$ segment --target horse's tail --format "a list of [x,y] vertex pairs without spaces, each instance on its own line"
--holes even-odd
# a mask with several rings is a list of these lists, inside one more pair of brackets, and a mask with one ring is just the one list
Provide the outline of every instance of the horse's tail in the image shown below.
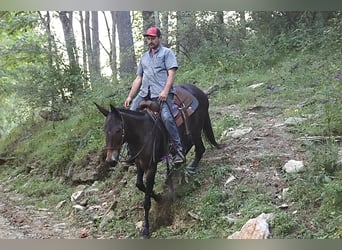
[[216,142],[212,127],[211,122],[211,120],[209,115],[208,112],[204,120],[204,124],[203,131],[206,137],[210,143],[218,149],[222,148],[222,145],[221,145]]

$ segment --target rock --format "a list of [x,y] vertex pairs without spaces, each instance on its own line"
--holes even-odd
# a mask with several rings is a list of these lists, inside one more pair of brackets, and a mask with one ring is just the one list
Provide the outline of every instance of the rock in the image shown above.
[[224,185],[226,187],[228,184],[236,179],[236,177],[232,175],[230,175],[230,176],[226,181]]
[[268,238],[270,233],[269,230],[269,226],[267,222],[268,221],[272,219],[273,219],[274,215],[272,214],[267,214],[263,213],[258,216],[258,217],[248,220],[244,226],[242,227],[240,231],[234,233],[227,238],[230,239],[266,239]]
[[337,164],[340,166],[342,166],[342,148],[340,151],[339,149],[338,155]]
[[72,194],[71,196],[71,200],[72,202],[76,202],[83,194],[85,192],[82,190],[80,191],[78,191]]
[[66,205],[67,201],[65,200],[60,201],[58,204],[57,204],[55,208],[58,210],[59,209]]
[[233,130],[230,129],[223,132],[221,138],[225,137],[230,136],[235,139],[241,138],[243,136],[251,132],[252,130],[252,128],[250,127],[246,128],[240,128]]
[[110,211],[110,212],[106,214],[103,216],[99,225],[99,229],[102,230],[107,223],[113,218],[114,218],[115,215],[113,211]]
[[298,124],[301,123],[306,120],[306,118],[296,117],[289,117],[289,118],[285,120],[284,124],[288,126],[293,126]]
[[77,204],[72,206],[74,207],[73,208],[76,210],[78,210],[82,211],[86,208],[85,207]]
[[288,194],[289,188],[284,188],[282,191],[282,199],[285,200],[288,196]]
[[296,173],[304,171],[304,166],[303,161],[291,160],[289,160],[283,167],[283,171],[284,169],[286,173]]
[[250,88],[254,89],[264,85],[264,83],[254,83],[256,84],[249,85],[248,88]]
[[286,209],[290,206],[286,203],[284,203],[279,206],[277,207],[281,209]]
[[241,213],[232,213],[234,214],[229,214],[229,215],[222,217],[225,219],[229,222],[235,222],[239,220],[241,220]]
[[138,221],[135,225],[136,230],[138,230],[140,232],[144,231],[143,230],[144,222],[142,221]]
[[94,180],[98,180],[98,172],[95,170],[84,170],[84,172],[78,171],[80,172],[74,173],[73,173],[72,177],[72,181],[74,184],[83,183],[90,183],[96,181]]
[[76,187],[76,192],[74,192],[71,196],[71,201],[73,202],[77,202],[77,200],[81,200],[79,199],[84,198],[84,191],[86,188],[86,186],[84,185],[80,185]]
[[63,114],[62,113],[57,111],[42,110],[40,111],[39,112],[39,116],[44,119],[50,121],[60,121],[68,118]]
[[250,127],[246,128],[238,129],[234,131],[233,130],[232,136],[231,134],[232,138],[238,139],[239,138],[240,138],[245,135],[251,132],[252,130],[252,128]]

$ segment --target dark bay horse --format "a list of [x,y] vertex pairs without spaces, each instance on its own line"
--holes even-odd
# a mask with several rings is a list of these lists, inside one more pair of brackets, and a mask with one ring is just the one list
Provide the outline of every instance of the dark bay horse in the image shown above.
[[[110,111],[95,103],[99,111],[106,117],[104,125],[104,129],[106,145],[106,162],[113,166],[117,164],[122,146],[126,141],[130,153],[134,159],[137,169],[137,174],[136,185],[138,189],[145,193],[144,203],[143,204],[145,213],[143,235],[144,239],[149,236],[149,211],[151,207],[151,197],[157,202],[161,200],[161,196],[155,193],[153,189],[157,168],[157,164],[169,154],[169,138],[161,119],[153,119],[151,115],[146,112],[133,111],[114,107],[110,104]],[[201,136],[203,132],[211,144],[217,148],[221,148],[215,139],[208,111],[209,106],[209,102],[206,94],[197,87],[191,84],[181,84],[176,87],[190,92],[193,96],[197,98],[199,104],[197,109],[189,118],[187,131],[190,131],[190,136],[186,131],[184,123],[179,127],[179,131],[183,146],[187,154],[193,145],[195,148],[195,157],[189,168],[196,169],[205,149]],[[145,185],[143,180],[145,174]]]

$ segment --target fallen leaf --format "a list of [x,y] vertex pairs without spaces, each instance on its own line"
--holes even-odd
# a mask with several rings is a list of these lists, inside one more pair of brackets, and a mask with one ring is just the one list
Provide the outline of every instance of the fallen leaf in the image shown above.
[[259,167],[260,166],[260,162],[256,160],[253,160],[250,165],[250,167],[255,168]]
[[89,236],[88,232],[84,231],[83,231],[80,236],[80,238],[87,238]]

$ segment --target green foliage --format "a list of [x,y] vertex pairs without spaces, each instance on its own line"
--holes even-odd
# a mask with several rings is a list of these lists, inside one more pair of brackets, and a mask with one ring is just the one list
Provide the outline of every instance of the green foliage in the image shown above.
[[[241,22],[226,28],[221,32],[228,37],[222,42],[211,12],[196,12],[196,18],[205,17],[191,30],[196,36],[196,45],[186,57],[181,58],[181,64],[177,74],[177,82],[193,82],[204,90],[217,83],[220,90],[209,95],[213,128],[217,138],[228,128],[237,126],[242,122],[224,107],[237,104],[244,108],[272,106],[259,114],[272,119],[275,114],[282,114],[284,119],[295,116],[307,118],[307,121],[287,130],[297,136],[321,135],[328,138],[324,143],[304,142],[300,154],[306,161],[306,171],[297,175],[286,175],[279,170],[281,159],[269,156],[262,158],[264,163],[277,165],[277,171],[286,177],[289,188],[287,202],[290,207],[286,210],[280,210],[264,183],[256,183],[247,176],[229,190],[222,187],[232,169],[228,161],[209,165],[202,161],[198,173],[178,188],[179,198],[176,203],[175,225],[161,228],[152,233],[155,238],[223,238],[237,230],[249,219],[263,212],[275,212],[275,217],[271,224],[272,238],[338,238],[342,236],[341,219],[341,167],[336,160],[340,145],[333,138],[342,134],[341,90],[341,17],[339,11],[328,18],[322,16],[314,26],[308,25],[312,13],[272,13],[261,13],[246,24],[250,29],[245,36],[241,33]],[[92,89],[85,83],[81,72],[72,72],[68,67],[56,68],[47,66],[46,41],[43,35],[31,32],[35,26],[35,16],[28,13],[25,18],[8,17],[12,22],[0,22],[5,31],[1,32],[0,59],[0,95],[8,97],[1,101],[5,110],[0,110],[2,126],[8,127],[13,122],[21,124],[1,139],[0,148],[1,156],[17,156],[15,166],[4,166],[0,168],[0,181],[11,181],[7,191],[15,190],[30,198],[30,202],[40,206],[55,206],[57,202],[70,196],[73,188],[62,181],[68,163],[81,164],[91,154],[100,153],[104,143],[102,129],[104,116],[94,106],[93,101],[109,109],[109,103],[121,108],[129,90],[131,79],[126,79],[113,83],[105,78],[92,83]],[[102,190],[115,190],[123,201],[115,209],[115,216],[102,230],[108,230],[118,237],[128,236],[138,237],[134,224],[136,218],[142,218],[142,211],[133,211],[129,206],[136,206],[143,195],[135,189],[135,174],[118,171],[98,186]],[[44,121],[37,116],[36,108],[43,106],[57,107],[67,115],[66,119],[58,122]],[[232,213],[241,213],[241,219],[230,223],[223,217]],[[294,26],[285,26],[290,15],[296,21]],[[254,83],[265,83],[262,87],[254,89],[246,87]],[[125,174],[127,185],[118,184]],[[159,178],[156,187],[158,191],[163,188]],[[96,204],[99,198],[94,196],[89,202]],[[0,127],[2,133],[7,133],[8,129]],[[193,26],[188,26],[182,27],[186,31]],[[75,89],[75,83],[83,86]],[[13,37],[8,38],[8,31]]]
[[275,236],[274,238],[283,239],[290,238],[289,235],[291,235],[296,229],[298,221],[298,218],[292,214],[284,212],[279,212],[271,222],[270,224],[270,228],[272,228],[271,233],[271,234]]

